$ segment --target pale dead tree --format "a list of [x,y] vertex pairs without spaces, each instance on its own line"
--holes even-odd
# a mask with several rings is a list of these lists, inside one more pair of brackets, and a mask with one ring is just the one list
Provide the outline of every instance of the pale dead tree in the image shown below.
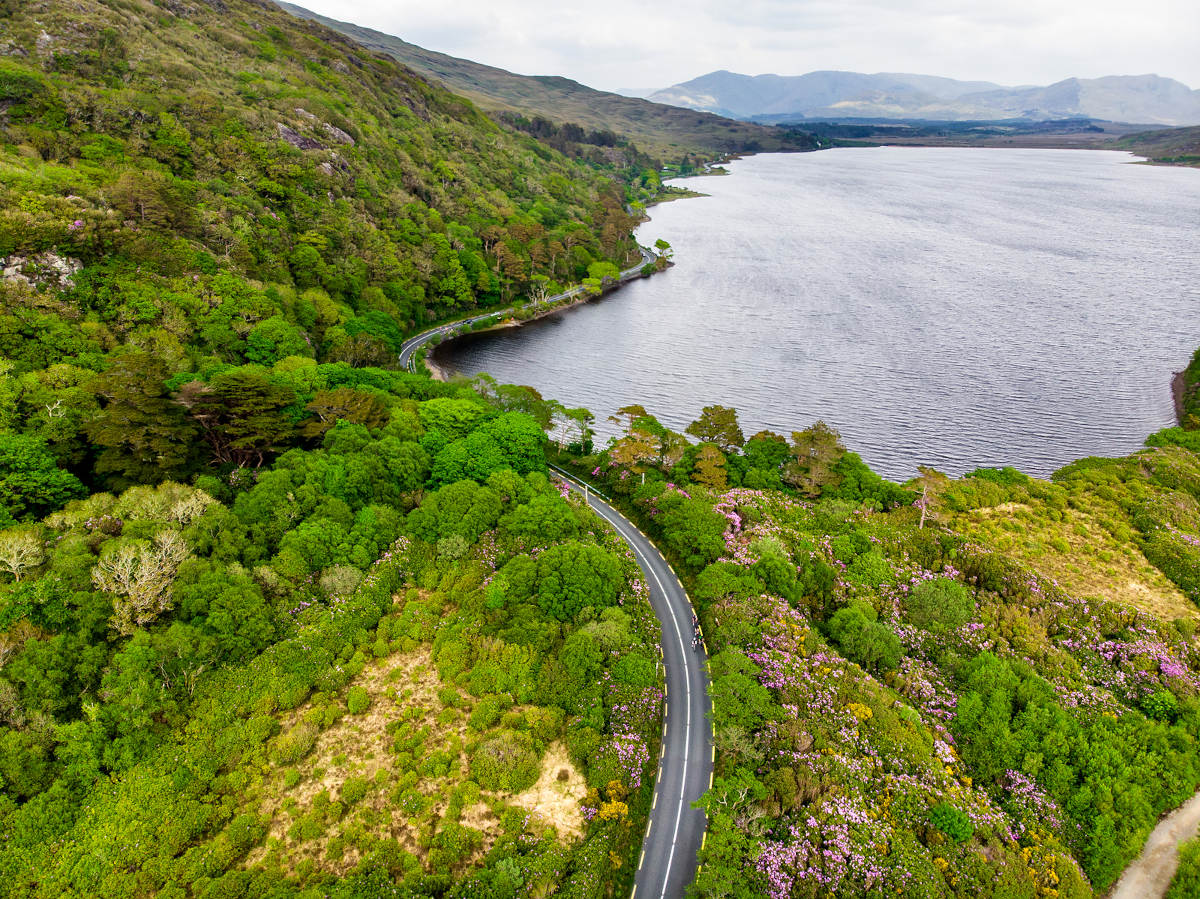
[[66,413],[62,408],[62,399],[59,398],[52,404],[45,405],[45,411],[48,418],[52,420],[64,417]]
[[44,559],[44,546],[40,536],[31,530],[10,529],[0,533],[0,570],[12,575],[14,581],[20,581],[26,572],[40,565]]
[[185,527],[201,515],[208,507],[216,502],[213,498],[203,491],[195,490],[182,497],[172,505],[167,515],[168,520],[175,522],[181,527]]
[[171,607],[170,589],[178,569],[189,553],[188,546],[178,531],[167,529],[157,533],[150,544],[129,542],[114,548],[103,557],[92,570],[92,581],[98,589],[115,595],[112,625],[121,635],[129,636]]
[[529,292],[529,299],[532,304],[539,305],[545,302],[549,295],[546,284],[546,278],[537,278],[532,282]]
[[6,681],[0,680],[0,724],[15,729],[21,729],[26,724],[26,717],[22,707],[17,689],[11,684]]
[[168,481],[156,486],[136,486],[130,488],[121,496],[112,513],[124,519],[151,521],[171,521],[183,529],[216,501],[202,490],[174,482]]
[[921,513],[919,529],[923,529],[927,518],[936,522],[943,505],[941,494],[950,486],[950,479],[944,474],[932,468],[924,466],[918,466],[920,475],[915,481],[915,485],[920,487],[922,493],[913,504]]

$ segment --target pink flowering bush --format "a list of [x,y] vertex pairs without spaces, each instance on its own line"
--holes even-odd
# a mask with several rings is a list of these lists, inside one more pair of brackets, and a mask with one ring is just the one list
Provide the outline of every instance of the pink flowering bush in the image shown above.
[[[930,538],[907,509],[884,514],[815,505],[770,492],[736,489],[711,498],[711,507],[725,522],[723,557],[695,581],[711,652],[717,753],[717,778],[704,803],[711,822],[697,894],[721,896],[738,883],[769,897],[896,895],[1033,895],[1052,888],[1061,896],[1089,896],[1093,885],[1109,884],[1127,855],[1122,834],[1133,834],[1134,820],[1093,805],[1097,793],[1079,786],[1091,770],[1073,746],[1109,754],[1128,768],[1112,788],[1138,792],[1157,809],[1175,805],[1200,779],[1197,755],[1168,748],[1184,734],[1171,722],[1200,697],[1200,657],[1177,633],[1144,615],[1114,615],[1104,606],[1068,595],[1055,583],[987,549],[942,532]],[[875,664],[836,622],[851,608],[902,648],[897,666]],[[764,560],[781,546],[793,562],[799,592],[789,599],[766,590]],[[993,892],[997,882],[1011,883],[1014,892]]]

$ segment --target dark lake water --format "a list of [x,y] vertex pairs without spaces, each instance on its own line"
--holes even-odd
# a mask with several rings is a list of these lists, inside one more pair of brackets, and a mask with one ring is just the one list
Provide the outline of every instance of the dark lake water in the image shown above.
[[663,237],[673,245],[677,264],[672,270],[522,329],[458,342],[438,357],[464,374],[487,371],[502,382],[528,384],[570,406],[588,406],[601,420],[626,403],[640,403],[667,425],[680,431],[708,403],[735,406],[747,435],[765,427],[786,434],[822,418],[878,472],[905,480],[923,463],[956,475],[980,465],[1012,465],[1040,477],[1081,456],[1128,454],[1151,432],[1174,423],[1169,381],[1200,343],[1200,171],[1135,165],[1127,154],[1087,151],[884,148],[751,157],[731,164],[731,176],[693,179],[686,184],[712,196],[659,205],[638,234],[642,244]]

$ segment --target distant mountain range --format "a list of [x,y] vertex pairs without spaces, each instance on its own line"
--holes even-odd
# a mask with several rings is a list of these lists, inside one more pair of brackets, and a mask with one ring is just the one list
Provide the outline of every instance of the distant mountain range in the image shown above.
[[648,100],[740,119],[776,122],[820,118],[918,119],[952,121],[1022,119],[1039,121],[1081,117],[1111,121],[1174,126],[1200,124],[1200,93],[1177,81],[1155,75],[1113,76],[1091,79],[1070,78],[1048,86],[1006,87],[988,82],[962,81],[932,76],[890,73],[868,74],[823,70],[798,76],[763,75],[751,76],[724,71],[717,71],[650,94]]
[[284,1],[277,4],[292,15],[329,27],[370,50],[385,53],[420,74],[473,101],[486,111],[515,112],[528,117],[539,116],[559,124],[574,123],[589,129],[609,130],[632,141],[639,149],[662,161],[674,161],[686,154],[710,157],[739,152],[810,149],[814,146],[802,135],[790,134],[771,127],[681,108],[687,104],[664,105],[637,98],[595,90],[561,76],[526,76],[422,48],[394,36],[349,23],[331,19]]

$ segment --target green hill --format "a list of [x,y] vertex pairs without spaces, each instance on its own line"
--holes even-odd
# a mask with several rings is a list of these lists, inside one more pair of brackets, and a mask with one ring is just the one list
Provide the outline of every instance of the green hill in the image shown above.
[[[661,709],[654,620],[632,559],[599,520],[548,484],[540,421],[515,409],[525,394],[506,392],[510,407],[395,369],[404,333],[429,321],[565,284],[638,258],[623,191],[597,166],[570,160],[395,62],[265,4],[242,0],[160,4],[144,0],[0,1],[0,482],[0,896],[276,896],[601,895],[610,883],[628,883],[645,823]],[[513,558],[508,587],[483,588]]]
[[1200,126],[1142,132],[1128,135],[1112,143],[1111,148],[1127,150],[1138,155],[1144,156],[1157,163],[1195,166],[1200,165]]
[[[33,259],[53,248],[84,265],[73,300],[73,314],[93,320],[119,342],[166,314],[163,298],[139,314],[119,310],[116,296],[98,300],[99,279],[120,278],[124,268],[139,268],[141,278],[199,275],[203,291],[221,274],[279,285],[280,298],[264,316],[317,317],[303,328],[316,355],[332,353],[357,334],[381,351],[390,338],[367,320],[373,314],[406,325],[514,296],[539,275],[563,282],[582,275],[594,260],[635,258],[622,194],[607,178],[491,121],[471,105],[386,57],[376,57],[315,24],[301,22],[273,7],[244,2],[179,7],[178,13],[148,2],[25,4],[0,21],[0,37],[11,50],[0,71],[4,132],[0,255]],[[199,351],[233,360],[238,352],[204,337]],[[287,310],[297,303],[323,310]],[[175,335],[185,345],[199,334]],[[326,295],[299,300],[310,289]],[[90,268],[103,262],[103,278]]]
[[318,22],[340,32],[369,49],[385,53],[488,109],[543,117],[557,123],[573,123],[592,129],[610,130],[631,140],[641,149],[665,161],[674,162],[687,153],[707,158],[733,153],[816,149],[808,136],[713,115],[595,90],[560,76],[525,76],[425,49],[384,33],[345,22],[336,21],[287,2],[279,6],[298,16]]

